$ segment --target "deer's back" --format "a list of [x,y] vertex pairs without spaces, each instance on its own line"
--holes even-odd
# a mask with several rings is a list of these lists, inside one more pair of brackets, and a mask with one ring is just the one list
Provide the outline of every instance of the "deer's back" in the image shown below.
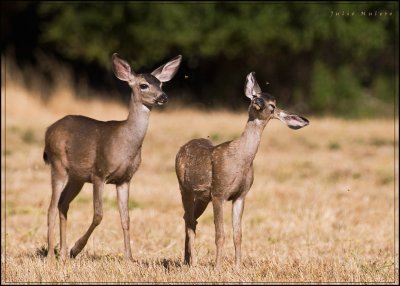
[[208,191],[211,189],[212,177],[212,168],[211,157],[213,146],[209,140],[205,139],[193,139],[181,147],[176,156],[176,171],[179,183],[185,189],[190,189],[194,191]]

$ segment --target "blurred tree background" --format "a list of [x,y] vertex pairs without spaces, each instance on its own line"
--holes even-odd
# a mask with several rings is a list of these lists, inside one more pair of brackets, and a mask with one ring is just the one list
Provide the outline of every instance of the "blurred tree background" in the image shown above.
[[[134,71],[149,71],[178,54],[182,54],[184,61],[175,79],[167,87],[181,102],[211,108],[243,109],[248,103],[243,94],[244,78],[249,72],[254,71],[262,89],[276,96],[281,106],[295,108],[297,112],[319,115],[324,114],[347,117],[365,117],[383,115],[393,116],[394,97],[398,95],[398,3],[389,1],[354,3],[331,2],[317,3],[206,2],[202,3],[132,2],[1,2],[2,53],[14,58],[19,66],[27,65],[40,66],[44,54],[53,57],[72,68],[76,83],[84,77],[95,90],[115,90],[117,81],[111,71],[111,55],[116,51],[130,63]],[[38,67],[37,72],[44,73],[50,86],[54,81],[54,71]],[[125,89],[122,96],[126,96],[129,89]]]

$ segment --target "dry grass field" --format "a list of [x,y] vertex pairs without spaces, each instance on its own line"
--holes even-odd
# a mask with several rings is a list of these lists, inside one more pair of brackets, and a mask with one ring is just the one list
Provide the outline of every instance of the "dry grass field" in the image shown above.
[[[22,87],[10,81],[2,89],[2,158],[2,201],[1,283],[42,282],[60,283],[71,282],[149,282],[162,283],[185,282],[189,283],[208,282],[288,282],[293,283],[310,282],[329,283],[354,282],[371,283],[375,282],[398,283],[398,228],[396,227],[398,211],[397,167],[398,162],[394,147],[398,142],[394,135],[395,123],[392,119],[377,119],[352,121],[332,118],[310,118],[310,125],[294,132],[275,119],[266,128],[254,163],[255,181],[247,197],[243,220],[243,266],[240,272],[234,270],[234,252],[231,223],[231,202],[227,203],[225,209],[225,258],[222,270],[213,270],[215,252],[213,214],[211,204],[199,220],[196,243],[199,266],[190,268],[183,264],[184,232],[183,210],[174,167],[175,155],[181,145],[193,138],[210,137],[215,144],[240,136],[247,119],[246,110],[240,113],[224,112],[203,112],[187,109],[153,109],[143,146],[141,167],[131,182],[130,210],[131,222],[131,240],[134,263],[122,260],[123,238],[114,185],[107,185],[104,197],[104,216],[102,222],[92,235],[86,247],[77,258],[50,265],[46,262],[47,240],[47,211],[51,193],[49,169],[42,160],[44,133],[47,126],[67,114],[80,114],[102,120],[123,119],[127,116],[127,107],[113,102],[89,101],[74,99],[69,88],[61,86],[51,102],[44,104]],[[69,209],[67,238],[69,247],[85,232],[92,219],[92,188],[87,183]],[[59,237],[57,224],[57,242]],[[170,102],[174,101],[171,93]]]

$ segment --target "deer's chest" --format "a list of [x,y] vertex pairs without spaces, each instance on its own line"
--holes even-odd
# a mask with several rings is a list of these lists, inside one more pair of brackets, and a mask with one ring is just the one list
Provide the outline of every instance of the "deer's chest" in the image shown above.
[[101,177],[108,184],[118,184],[130,181],[133,175],[137,170],[140,164],[141,158],[141,143],[139,146],[138,142],[132,142],[128,140],[121,140],[118,142],[110,141],[105,143],[103,148],[98,149],[96,167],[97,176]]
[[224,197],[225,199],[230,200],[241,195],[243,192],[247,192],[251,186],[253,176],[252,161],[248,162],[239,158],[234,159],[236,160],[221,160],[213,163],[212,186],[212,190],[214,195],[219,195]]
[[138,169],[140,165],[141,161],[141,150],[140,148],[136,154],[129,154],[125,159],[114,165],[109,169],[108,173],[105,177],[106,183],[113,184],[120,184],[124,182],[129,182],[134,174]]

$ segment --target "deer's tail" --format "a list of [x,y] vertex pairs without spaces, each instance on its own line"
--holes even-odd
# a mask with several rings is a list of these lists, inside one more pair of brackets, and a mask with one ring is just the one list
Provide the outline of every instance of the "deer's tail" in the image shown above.
[[50,163],[48,156],[48,155],[45,150],[43,153],[43,159],[45,163],[45,164],[49,165]]

